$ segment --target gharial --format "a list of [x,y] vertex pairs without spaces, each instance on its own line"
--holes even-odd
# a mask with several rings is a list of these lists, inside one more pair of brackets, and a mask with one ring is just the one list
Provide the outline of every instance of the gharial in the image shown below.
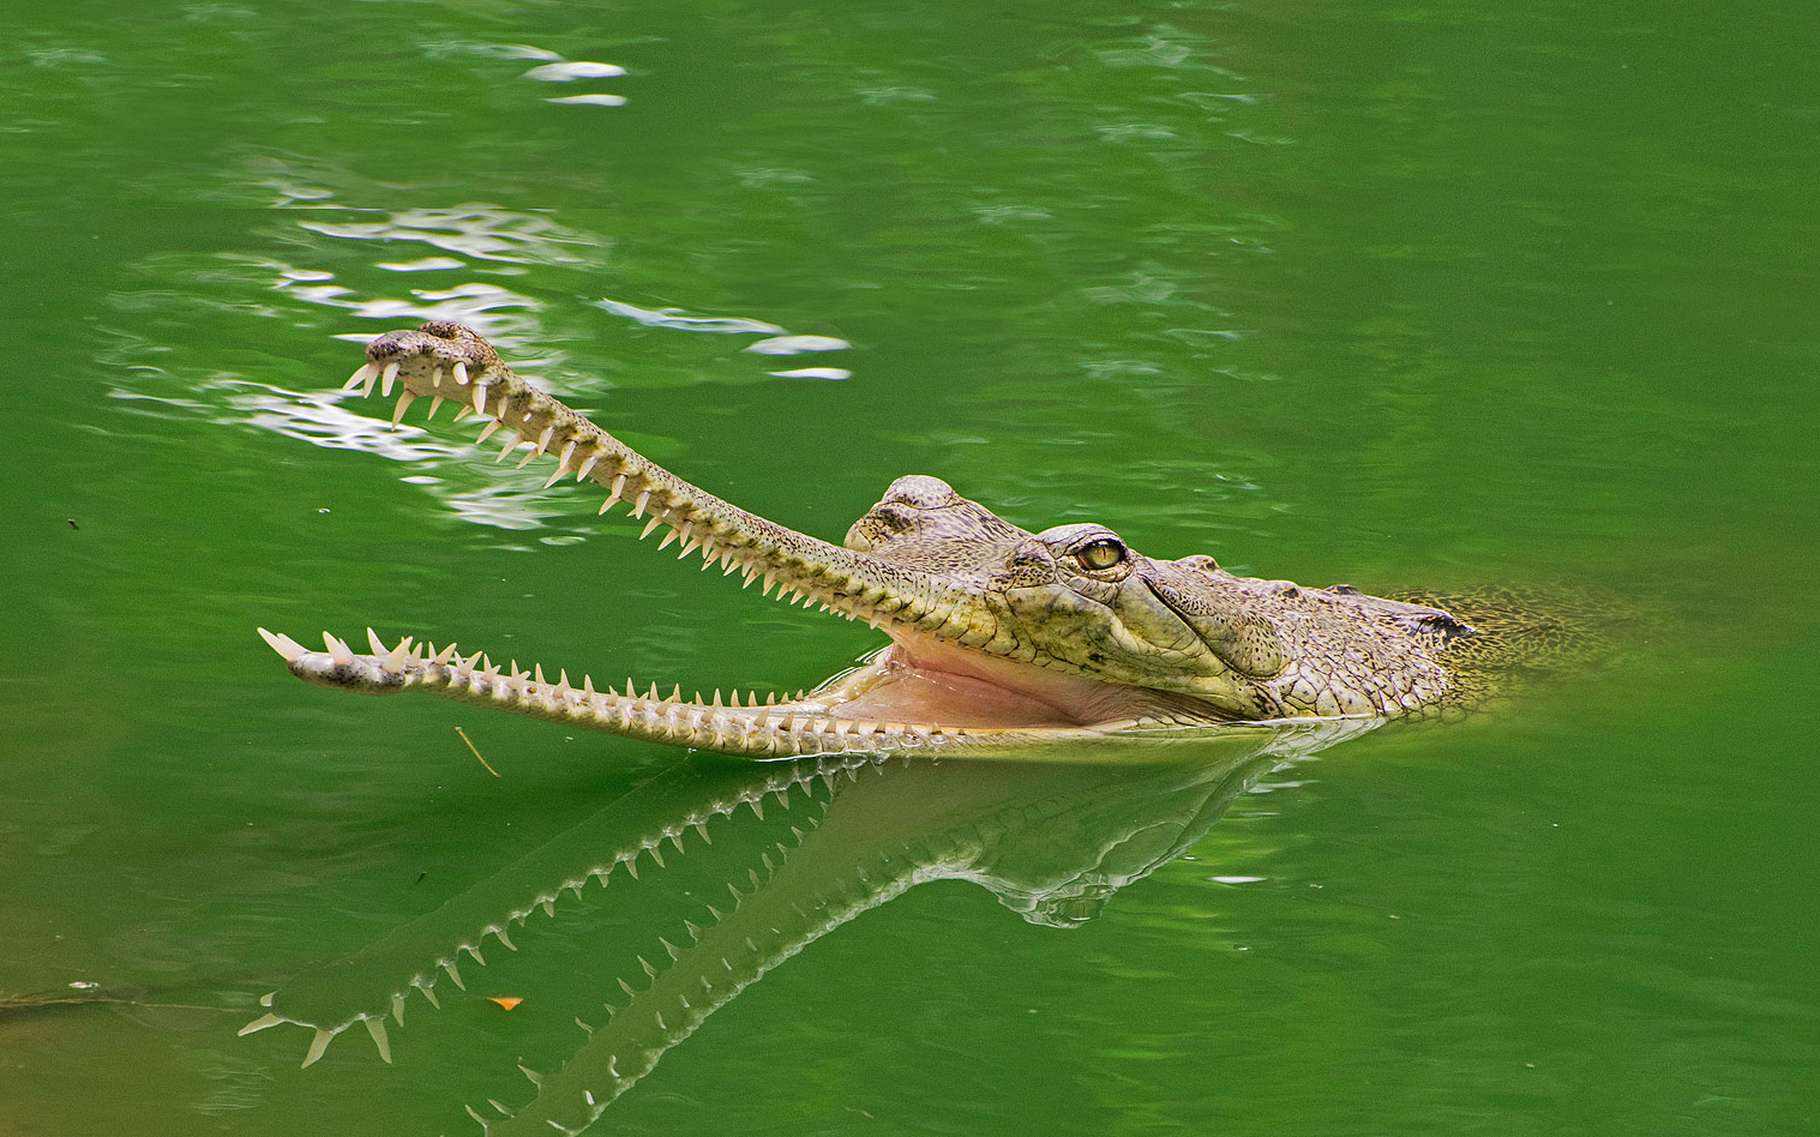
[[457,322],[433,321],[373,338],[346,389],[402,391],[392,418],[395,426],[414,399],[431,397],[430,415],[446,400],[487,419],[481,441],[503,426],[516,434],[500,453],[555,457],[549,485],[568,473],[607,490],[601,514],[622,501],[668,544],[794,602],[869,622],[892,641],[861,665],[793,698],[745,701],[613,688],[496,665],[487,657],[402,639],[390,650],[369,630],[370,655],[327,633],[321,652],[260,628],[295,675],[319,684],[373,694],[424,691],[623,735],[756,757],[1003,746],[1132,735],[1169,735],[1217,726],[1323,717],[1385,718],[1443,713],[1481,698],[1493,664],[1513,654],[1533,628],[1462,600],[1379,598],[1342,585],[1323,588],[1231,575],[1206,554],[1159,560],[1139,553],[1103,524],[1064,524],[1032,534],[927,475],[899,477],[837,546],[754,515],[684,481],[513,372],[479,334]]

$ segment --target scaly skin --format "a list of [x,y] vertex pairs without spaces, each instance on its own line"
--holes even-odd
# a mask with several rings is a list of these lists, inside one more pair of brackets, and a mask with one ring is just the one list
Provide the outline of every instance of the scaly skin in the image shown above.
[[884,629],[893,642],[865,665],[809,693],[761,708],[635,691],[545,681],[542,669],[502,671],[480,656],[401,643],[389,652],[375,635],[368,655],[327,634],[323,652],[260,629],[296,675],[317,683],[376,695],[417,689],[634,737],[761,758],[920,749],[997,749],[1134,732],[1174,732],[1223,724],[1306,718],[1383,718],[1457,708],[1483,692],[1469,665],[1494,654],[1478,631],[1442,608],[1364,595],[1343,585],[1321,589],[1233,576],[1205,555],[1165,561],[1138,554],[1104,526],[1074,524],[1034,533],[1009,524],[932,476],[901,477],[836,546],[740,509],[672,474],[512,372],[476,332],[455,323],[433,322],[376,338],[348,388],[403,387],[393,422],[418,398],[449,400],[489,420],[480,438],[506,427],[516,436],[500,453],[556,457],[555,480],[570,473],[607,491],[601,513],[621,502],[681,548],[782,596]]

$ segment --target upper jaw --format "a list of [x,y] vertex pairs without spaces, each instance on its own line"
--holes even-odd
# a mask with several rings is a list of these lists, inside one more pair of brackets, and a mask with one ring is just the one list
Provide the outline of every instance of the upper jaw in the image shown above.
[[379,384],[387,395],[396,381],[405,387],[395,421],[413,398],[428,397],[455,402],[491,420],[481,438],[504,426],[519,436],[500,453],[502,459],[515,448],[530,447],[521,465],[540,455],[556,456],[558,469],[547,484],[568,473],[609,490],[602,512],[620,501],[631,505],[634,518],[647,518],[646,534],[660,527],[670,530],[662,544],[681,541],[683,556],[699,551],[707,565],[721,564],[724,572],[743,571],[747,585],[759,579],[799,604],[822,606],[848,618],[865,620],[891,633],[928,637],[995,654],[1017,655],[1023,647],[1006,635],[998,615],[985,600],[979,580],[931,571],[915,563],[824,542],[741,509],[677,477],[512,372],[482,338],[461,325],[435,321],[418,328],[385,333],[368,343],[366,364],[347,384],[370,391]]

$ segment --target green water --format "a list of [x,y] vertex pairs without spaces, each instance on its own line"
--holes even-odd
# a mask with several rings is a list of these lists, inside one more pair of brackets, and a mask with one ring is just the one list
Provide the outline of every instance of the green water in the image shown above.
[[[1819,99],[1810,4],[1667,11],[1657,4],[1068,4],[993,13],[978,5],[68,4],[12,16],[0,55],[0,328],[10,429],[0,461],[9,610],[0,639],[0,1131],[18,1134],[478,1133],[463,1104],[526,1132],[579,1107],[557,1074],[596,1061],[643,969],[728,892],[818,898],[865,865],[882,886],[765,970],[608,1107],[594,1133],[1799,1134],[1820,1126],[1813,588]],[[359,701],[293,682],[251,629],[409,632],[642,682],[802,687],[870,648],[876,633],[768,603],[656,555],[593,499],[488,461],[445,423],[384,432],[381,408],[335,394],[367,335],[434,315],[473,321],[561,394],[687,477],[803,530],[836,538],[897,474],[933,472],[1025,526],[1101,519],[1156,556],[1210,551],[1235,572],[1383,588],[1543,580],[1648,611],[1599,670],[1460,727],[1384,729],[1280,766],[1240,744],[1208,743],[1169,767],[898,765],[787,791],[793,807],[721,814],[779,773],[423,700]],[[331,1017],[371,1012],[470,933],[556,897],[429,1002],[413,992],[387,1066],[357,1024],[307,1070],[298,1026],[235,1037],[268,990]],[[677,854],[574,896],[561,885],[694,818]],[[828,353],[755,354],[756,324],[847,343]],[[613,62],[626,76],[551,83],[523,73],[558,60]],[[460,722],[503,776],[490,778],[450,729]],[[622,106],[548,103],[576,93],[624,95]]]

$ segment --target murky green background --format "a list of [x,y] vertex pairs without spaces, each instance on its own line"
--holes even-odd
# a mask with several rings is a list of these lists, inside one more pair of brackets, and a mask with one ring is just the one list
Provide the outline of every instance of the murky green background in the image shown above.
[[[1813,580],[1820,95],[1811,4],[1667,10],[1656,4],[975,4],[69,3],[12,12],[0,56],[0,382],[7,408],[0,563],[11,589],[0,649],[0,1130],[14,1134],[477,1133],[461,1106],[521,1108],[537,1091],[515,1068],[561,1069],[637,967],[786,831],[743,810],[672,865],[537,915],[433,1012],[415,995],[386,1067],[358,1025],[306,1071],[298,1027],[236,1038],[260,994],[489,884],[554,890],[565,868],[513,863],[663,772],[653,815],[689,815],[753,777],[724,763],[431,702],[352,700],[293,682],[251,629],[411,632],[640,681],[806,686],[875,642],[864,628],[773,605],[653,554],[593,499],[483,461],[448,424],[384,432],[381,408],[336,394],[366,335],[438,314],[476,322],[553,388],[682,473],[778,520],[834,537],[899,473],[935,472],[1024,525],[1102,519],[1156,555],[1211,551],[1235,571],[1383,588],[1547,579],[1649,610],[1608,665],[1489,720],[1445,729],[1386,729],[1273,772],[1209,749],[1194,768],[1234,804],[1184,827],[1177,791],[1029,764],[990,792],[964,762],[849,784],[965,877],[955,835],[1007,801],[1062,803],[1002,858],[1084,872],[1133,832],[1163,833],[1154,858],[1065,929],[1025,919],[980,882],[936,878],[862,914],[748,987],[612,1106],[595,1131],[637,1133],[1801,1134],[1820,1126]],[[828,353],[755,354],[756,324],[847,343]],[[628,75],[558,82],[524,74],[559,61],[610,61]],[[504,776],[489,778],[450,730],[459,721]],[[624,106],[550,102],[613,93]]]

